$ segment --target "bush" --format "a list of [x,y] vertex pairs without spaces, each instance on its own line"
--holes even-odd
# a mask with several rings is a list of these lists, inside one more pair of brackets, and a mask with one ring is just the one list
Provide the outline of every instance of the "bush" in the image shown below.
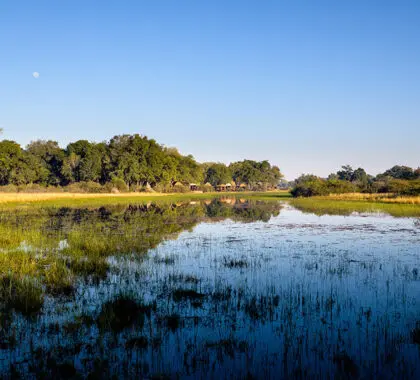
[[308,197],[320,195],[329,195],[329,190],[327,185],[327,181],[320,178],[313,178],[303,181],[297,181],[296,185],[291,192],[292,196],[297,197]]
[[118,191],[119,192],[128,192],[129,190],[129,188],[122,178],[114,177],[112,180],[105,185],[107,192],[113,192],[114,189]]
[[357,187],[349,181],[334,179],[326,180],[318,177],[312,176],[303,176],[297,180],[294,188],[292,189],[291,194],[295,197],[301,197],[322,196],[332,194],[350,193],[356,191]]
[[392,193],[396,195],[400,195],[415,196],[420,195],[420,180],[409,180],[395,179],[388,177],[383,177],[380,179],[367,184],[367,186],[361,186],[357,183],[344,180],[332,179],[327,180],[311,175],[304,175],[296,180],[296,184],[290,193],[295,197],[305,197],[334,194],[340,194],[357,192],[382,193]]
[[350,182],[349,181],[339,180],[331,179],[333,180],[328,180],[326,181],[326,185],[328,189],[328,193],[340,194],[345,193],[351,193],[356,191],[357,187]]
[[8,185],[0,186],[0,192],[9,193],[13,193],[18,192],[18,187],[15,185],[10,184]]
[[213,186],[203,185],[198,188],[204,193],[211,192],[215,191],[214,190]]
[[189,191],[189,187],[184,185],[180,183],[176,183],[172,188],[172,192],[177,193],[185,193]]
[[9,193],[53,193],[62,192],[63,188],[59,186],[47,186],[38,184],[16,185],[8,184],[10,185],[0,186],[0,192]]
[[78,182],[68,185],[65,189],[65,191],[73,193],[100,193],[105,191],[104,187],[102,186],[98,183],[91,181],[87,181],[89,182]]
[[158,183],[154,188],[154,189],[156,192],[165,193],[171,193],[174,191],[172,186],[170,184],[166,183]]
[[400,195],[408,195],[413,196],[420,195],[420,180],[391,180],[389,183],[389,191]]

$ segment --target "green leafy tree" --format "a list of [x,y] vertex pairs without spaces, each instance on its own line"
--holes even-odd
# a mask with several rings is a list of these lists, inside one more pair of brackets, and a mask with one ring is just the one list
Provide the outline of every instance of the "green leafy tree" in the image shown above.
[[63,183],[62,170],[63,162],[65,158],[65,154],[63,150],[59,147],[58,143],[54,141],[37,140],[37,141],[32,142],[27,146],[26,151],[34,157],[41,163],[44,168],[43,173],[49,173],[43,184],[55,185],[59,185]]
[[236,183],[244,183],[252,187],[258,186],[258,184],[274,186],[278,185],[279,181],[283,176],[277,166],[271,166],[269,162],[265,160],[260,162],[249,160],[243,160],[245,161],[236,162],[232,163],[229,167],[231,169],[233,178]]
[[381,176],[387,176],[391,177],[395,179],[409,180],[414,179],[416,178],[417,174],[411,167],[396,165],[384,172]]
[[229,167],[222,163],[213,163],[208,165],[207,170],[206,170],[204,182],[208,182],[214,186],[220,185],[221,184],[225,184],[232,181],[232,173]]

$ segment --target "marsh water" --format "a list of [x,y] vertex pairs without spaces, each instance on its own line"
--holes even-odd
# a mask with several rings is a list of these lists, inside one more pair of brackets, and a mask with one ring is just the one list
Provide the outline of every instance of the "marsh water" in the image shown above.
[[319,216],[296,209],[286,202],[225,198],[172,203],[156,203],[99,207],[7,210],[0,214],[1,255],[11,251],[29,255],[35,260],[52,255],[63,262],[72,275],[73,283],[64,290],[43,284],[43,277],[37,278],[37,303],[33,305],[16,296],[0,302],[0,377],[9,378],[226,378],[420,378],[420,224],[417,218],[397,218],[381,213]]

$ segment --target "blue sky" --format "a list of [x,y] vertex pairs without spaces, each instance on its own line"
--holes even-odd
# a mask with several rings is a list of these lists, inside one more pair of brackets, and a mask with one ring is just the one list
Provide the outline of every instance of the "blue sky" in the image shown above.
[[[1,0],[0,5],[0,125],[4,130],[3,137],[15,140],[23,145],[37,138],[57,140],[62,146],[77,139],[102,141],[121,133],[140,133],[195,157],[200,161],[219,161],[227,163],[245,158],[269,160],[280,167],[288,179],[310,172],[324,176],[345,164],[363,167],[374,174],[396,164],[420,166],[420,1],[228,1],[158,1],[103,1],[75,0],[71,1]],[[38,80],[31,75],[39,71]]]

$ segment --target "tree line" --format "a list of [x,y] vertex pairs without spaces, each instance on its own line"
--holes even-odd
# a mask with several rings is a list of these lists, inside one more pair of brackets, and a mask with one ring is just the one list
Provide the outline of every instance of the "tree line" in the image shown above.
[[181,155],[176,148],[169,148],[159,144],[154,140],[138,134],[132,135],[118,135],[106,142],[97,143],[81,140],[69,144],[63,150],[56,141],[37,140],[30,143],[24,148],[14,141],[6,140],[0,141],[0,186],[10,185],[21,186],[36,184],[42,186],[70,186],[80,184],[95,189],[109,184],[108,188],[115,188],[119,190],[140,190],[146,186],[163,190],[172,188],[175,183],[186,185],[190,183],[203,184],[208,182],[213,186],[232,182],[245,184],[249,190],[259,187],[276,186],[282,177],[280,170],[266,161],[261,162],[246,160],[228,165],[221,163],[199,163],[190,155]]
[[396,165],[382,173],[375,176],[370,175],[362,168],[353,169],[350,165],[344,165],[340,170],[335,173],[330,174],[327,178],[323,178],[310,174],[305,174],[296,179],[293,184],[292,195],[296,197],[300,196],[307,197],[319,195],[326,195],[336,193],[349,193],[353,192],[372,193],[393,193],[403,195],[420,195],[420,167],[416,169],[406,166],[402,166]]

